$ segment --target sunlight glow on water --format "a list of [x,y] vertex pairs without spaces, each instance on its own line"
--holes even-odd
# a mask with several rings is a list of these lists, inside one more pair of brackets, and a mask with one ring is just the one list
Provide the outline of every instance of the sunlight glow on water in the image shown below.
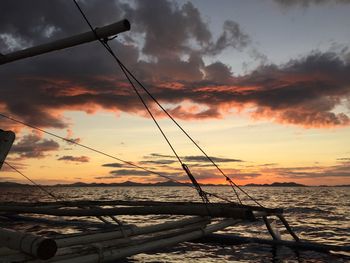
[[[285,217],[301,239],[323,243],[338,245],[350,245],[350,188],[331,187],[246,187],[247,191],[266,207],[280,207],[285,209]],[[199,262],[350,262],[350,256],[329,255],[307,251],[294,252],[287,248],[274,248],[270,246],[249,244],[234,246],[229,246],[201,244],[197,244],[186,242],[177,246],[148,254],[141,254],[128,258],[125,262],[188,262],[192,261]],[[166,201],[200,201],[195,191],[185,187],[113,187],[57,188],[51,187],[50,190],[65,200],[143,200]],[[25,201],[29,202],[42,201],[53,201],[36,188],[1,188],[0,193],[0,201]],[[262,221],[248,224],[242,224],[228,228],[223,232],[255,237],[270,238]],[[50,234],[50,232],[67,233],[77,231],[77,229],[57,227],[48,228],[43,225],[37,226],[26,223],[6,222],[0,219],[1,225],[43,234]],[[163,216],[122,216],[118,218],[129,223],[141,225],[156,223],[175,217]],[[234,195],[229,187],[211,187],[206,190],[235,200]],[[285,230],[280,232],[285,239],[290,239]],[[280,228],[281,224],[276,224]]]

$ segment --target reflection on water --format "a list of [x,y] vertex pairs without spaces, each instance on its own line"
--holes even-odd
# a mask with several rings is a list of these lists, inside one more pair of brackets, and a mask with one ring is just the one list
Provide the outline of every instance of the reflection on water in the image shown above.
[[[295,231],[302,239],[336,245],[350,245],[350,188],[328,187],[248,187],[247,191],[266,207],[278,207],[285,208],[285,216]],[[234,246],[195,244],[187,242],[176,246],[147,254],[142,254],[128,258],[125,262],[242,262],[350,262],[350,257],[346,256],[333,254],[329,255],[307,251],[296,252],[284,247],[275,248],[270,246],[249,244]],[[92,200],[144,200],[167,201],[201,201],[195,191],[187,187],[82,187],[56,188],[52,187],[50,190],[65,200],[87,199]],[[34,188],[0,188],[0,201],[52,201],[45,194]],[[262,222],[254,222],[249,224],[242,224],[226,229],[225,233],[232,233],[244,236],[251,236],[265,238],[270,238]],[[79,229],[63,229],[59,227],[47,227],[15,222],[5,222],[1,220],[2,225],[14,227],[18,229],[44,234],[50,234],[50,232],[70,232]],[[124,216],[119,218],[126,222],[140,225],[149,224],[165,220],[171,218],[166,216]],[[234,194],[229,187],[209,187],[205,190],[236,200]],[[281,231],[282,237],[290,240],[285,231]]]

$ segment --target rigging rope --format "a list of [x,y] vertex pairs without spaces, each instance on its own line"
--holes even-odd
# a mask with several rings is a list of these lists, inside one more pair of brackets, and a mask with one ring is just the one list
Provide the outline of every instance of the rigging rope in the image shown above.
[[[99,38],[96,32],[80,7],[76,1],[77,0],[73,0],[73,1],[77,7],[92,31],[100,42],[113,57],[115,59],[130,83],[156,124],[158,128],[169,145],[182,166],[185,167],[180,158],[162,130],[158,123],[149,109],[146,103],[132,81],[129,76],[130,75],[150,97],[163,111],[180,129],[208,159],[221,173],[226,179],[230,184],[234,191],[240,203],[242,203],[234,187],[235,186],[261,207],[264,207],[259,203],[246,192],[231,180],[218,166],[191,137],[178,123],[157,100],[143,85],[126,67],[118,58],[106,41],[111,39],[103,39]],[[166,176],[154,171],[147,169],[128,161],[126,161],[116,157],[95,149],[57,135],[39,128],[12,118],[0,113],[0,116],[35,129],[52,136],[82,147],[95,152],[117,160],[119,161],[138,168],[148,172],[178,183],[183,184],[183,183]],[[232,202],[215,194],[200,190],[207,194],[221,199],[227,201]],[[198,190],[196,187],[191,186],[189,187],[195,188]],[[33,184],[37,185],[36,183]]]
[[73,1],[81,14],[93,33],[95,34],[96,38],[106,49],[112,56],[116,61],[121,68],[126,77],[136,93],[155,123],[180,163],[183,168],[183,164],[177,153],[164,133],[156,120],[142,97],[131,80],[129,74],[137,83],[161,109],[174,123],[190,140],[205,156],[227,180],[235,193],[238,200],[242,204],[241,200],[235,188],[236,187],[253,201],[261,207],[263,207],[260,203],[247,193],[247,192],[234,182],[233,182],[231,178],[224,173],[215,162],[195,141],[182,127],[170,114],[158,101],[147,89],[126,67],[119,59],[111,48],[107,42],[109,39],[102,40],[97,34],[95,30],[91,24],[83,11],[77,2],[74,0]]
[[154,122],[169,146],[178,160],[181,166],[184,170],[192,182],[200,197],[202,198],[203,202],[208,203],[209,201],[207,197],[203,192],[199,184],[190,172],[188,167],[184,164],[179,156],[176,151],[174,147],[169,140],[163,130],[154,116],[150,110],[146,102],[141,95],[130,78],[129,75],[135,80],[139,83],[139,82],[118,58],[108,43],[109,39],[101,39],[96,32],[92,25],[83,11],[80,7],[76,0],[73,1],[86,22],[94,34],[96,38],[106,49],[112,56],[116,61],[135,92]]
[[33,185],[37,187],[44,192],[54,199],[57,203],[60,199],[60,198],[56,196],[51,192],[44,188],[40,185],[38,184],[27,176],[21,172],[13,166],[5,161],[4,162],[4,163],[16,172],[25,178],[33,184]]
[[[113,159],[118,161],[129,165],[142,170],[146,171],[150,173],[161,177],[177,183],[195,189],[195,187],[186,183],[181,182],[168,176],[162,174],[158,172],[148,169],[129,161],[127,161],[112,155],[106,153],[91,147],[84,145],[73,140],[68,139],[53,133],[27,123],[8,116],[2,113],[0,113],[0,117],[4,118],[9,120],[39,131],[43,133],[62,140],[69,143],[79,146],[86,149]],[[204,192],[208,195],[213,196],[224,201],[230,202],[231,203],[235,203],[228,199],[207,191],[202,191]],[[35,185],[37,185],[34,181],[30,181]],[[29,177],[26,179],[30,180]],[[27,176],[22,175],[25,177]]]

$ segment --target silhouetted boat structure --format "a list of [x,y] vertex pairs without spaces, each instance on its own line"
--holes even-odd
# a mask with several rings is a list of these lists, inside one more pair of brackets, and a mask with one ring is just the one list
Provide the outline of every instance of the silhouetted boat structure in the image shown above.
[[[181,164],[204,203],[192,202],[125,201],[121,200],[101,201],[63,201],[34,203],[6,202],[0,203],[0,217],[18,221],[51,224],[57,226],[85,226],[90,229],[86,232],[71,234],[64,234],[47,237],[8,229],[0,228],[0,262],[54,262],[106,262],[173,245],[185,241],[210,242],[233,244],[251,242],[287,246],[296,249],[316,250],[325,252],[332,251],[350,251],[350,247],[318,244],[300,240],[283,216],[283,209],[277,208],[265,208],[255,201],[257,206],[243,205],[238,197],[240,203],[231,202],[209,203],[210,193],[204,192],[185,164]],[[129,30],[131,26],[126,19],[117,23],[75,36],[50,43],[9,54],[0,56],[0,65],[17,60],[77,45],[95,40],[107,39],[111,36]],[[272,239],[270,240],[229,235],[211,234],[217,231],[239,224],[249,224],[258,220],[264,221]],[[151,215],[176,215],[180,219],[148,226],[138,226],[123,223],[116,217],[120,215],[130,215],[134,216]],[[4,163],[15,137],[13,133],[0,130],[0,164]],[[282,240],[268,219],[272,217],[279,219],[291,237],[290,241]],[[101,222],[88,221],[88,217],[97,217]],[[2,114],[3,118],[13,119]],[[226,178],[234,188],[233,182]]]

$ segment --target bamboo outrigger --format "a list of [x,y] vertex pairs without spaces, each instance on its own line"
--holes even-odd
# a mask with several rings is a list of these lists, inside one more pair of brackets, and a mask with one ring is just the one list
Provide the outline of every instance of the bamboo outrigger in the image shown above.
[[[283,216],[283,209],[277,208],[271,209],[260,206],[253,206],[234,203],[218,203],[131,201],[112,200],[108,201],[96,201],[81,200],[77,201],[66,201],[31,203],[8,202],[0,204],[0,217],[19,221],[44,222],[49,225],[85,225],[91,229],[86,233],[52,235],[47,237],[0,228],[0,262],[53,262],[106,262],[180,243],[186,241],[233,243],[246,242],[269,243],[275,245],[282,245],[291,247],[323,251],[337,250],[350,251],[350,247],[321,245],[300,240]],[[131,26],[127,20],[123,20],[117,23],[97,29],[93,32],[89,32],[43,45],[16,52],[11,54],[0,56],[0,65],[17,60],[57,50],[108,37],[129,30]],[[210,235],[215,232],[240,223],[247,224],[257,220],[264,221],[268,230],[272,237],[270,241],[251,238],[242,238],[235,236]],[[136,226],[123,223],[114,216],[123,215],[154,215],[179,215],[179,220],[147,226]],[[14,133],[6,132],[0,130],[0,169],[14,140]],[[282,222],[293,241],[280,240],[278,235],[270,224],[268,217],[275,217]],[[187,167],[182,164],[203,200],[207,202],[207,197]],[[102,223],[88,221],[88,217],[97,217]],[[69,219],[80,217],[80,223]]]

